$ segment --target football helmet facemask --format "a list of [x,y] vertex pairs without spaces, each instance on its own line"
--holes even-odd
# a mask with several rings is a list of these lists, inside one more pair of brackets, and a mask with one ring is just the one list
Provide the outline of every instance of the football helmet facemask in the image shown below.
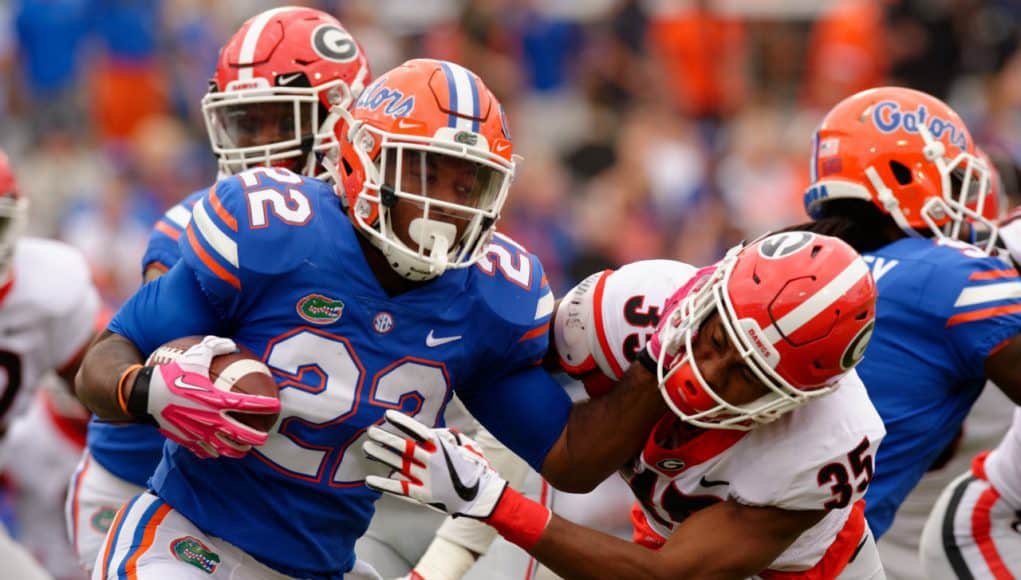
[[[836,389],[841,378],[859,362],[872,334],[875,312],[876,286],[866,264],[851,247],[839,239],[801,231],[771,235],[747,246],[732,248],[716,267],[704,275],[661,325],[657,374],[661,391],[670,409],[687,423],[700,427],[748,430],[776,419],[796,407]],[[704,323],[713,313],[718,315],[731,348],[736,348],[747,366],[769,392],[751,403],[737,406],[728,402],[702,377],[692,344]]]
[[[323,163],[332,173],[351,219],[385,255],[391,267],[404,278],[418,282],[440,276],[445,270],[470,266],[480,258],[491,238],[516,168],[511,139],[501,105],[478,76],[457,64],[440,60],[418,59],[406,62],[380,77],[362,93],[350,110],[333,107],[342,120],[336,125],[340,144],[340,163]],[[400,223],[394,210],[398,204],[411,204],[421,212],[408,223]]]

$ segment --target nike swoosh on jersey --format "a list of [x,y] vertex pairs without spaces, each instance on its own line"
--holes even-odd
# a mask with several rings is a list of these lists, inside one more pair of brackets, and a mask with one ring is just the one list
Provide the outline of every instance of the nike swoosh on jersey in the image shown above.
[[434,337],[434,331],[431,329],[426,338],[426,345],[429,347],[436,347],[462,339],[462,335],[451,336],[438,338]]
[[462,500],[467,501],[471,501],[475,499],[479,490],[479,481],[477,481],[471,486],[465,486],[461,480],[458,473],[453,465],[450,457],[445,445],[441,444],[440,447],[443,452],[446,464],[451,481],[455,491]]
[[698,484],[703,487],[711,487],[723,485],[729,485],[729,481],[721,480],[709,480],[704,476],[702,476]]

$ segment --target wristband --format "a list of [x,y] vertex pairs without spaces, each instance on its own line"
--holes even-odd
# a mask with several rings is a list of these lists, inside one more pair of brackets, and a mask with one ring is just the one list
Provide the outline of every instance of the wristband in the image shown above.
[[135,363],[129,366],[123,371],[118,381],[116,393],[118,406],[124,415],[129,415],[131,414],[128,409],[127,400],[124,394],[124,387],[128,376],[135,370],[143,368],[143,365]]
[[552,516],[552,512],[545,506],[526,497],[509,486],[506,486],[500,498],[492,515],[483,520],[499,532],[505,539],[527,551],[531,549],[540,539]]
[[148,411],[149,385],[155,367],[151,367],[147,366],[140,369],[133,383],[132,390],[128,397],[126,407],[128,412],[135,421],[156,424],[155,420],[151,417]]

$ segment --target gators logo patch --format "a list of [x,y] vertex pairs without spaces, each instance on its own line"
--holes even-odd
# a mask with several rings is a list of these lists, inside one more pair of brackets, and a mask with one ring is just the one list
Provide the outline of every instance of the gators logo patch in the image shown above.
[[170,545],[171,551],[177,559],[192,565],[200,569],[208,574],[212,574],[216,569],[220,562],[220,556],[211,550],[202,542],[196,538],[191,536],[185,536],[174,540]]
[[97,509],[91,516],[89,520],[91,526],[95,531],[105,532],[109,531],[116,513],[116,508],[106,507],[105,506]]
[[305,320],[312,323],[321,325],[330,324],[339,320],[342,315],[344,304],[342,300],[335,300],[320,294],[310,294],[301,299],[296,306],[297,313]]

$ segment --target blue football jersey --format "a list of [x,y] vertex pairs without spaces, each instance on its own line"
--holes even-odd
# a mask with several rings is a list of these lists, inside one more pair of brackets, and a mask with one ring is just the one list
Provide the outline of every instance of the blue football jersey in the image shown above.
[[961,243],[907,238],[864,255],[878,284],[876,331],[857,369],[888,431],[877,453],[875,477],[866,494],[866,517],[877,538],[888,529],[900,504],[940,453],[950,444],[985,382],[984,363],[989,354],[1008,339],[1021,332],[1021,279],[1015,270],[997,258],[982,256],[974,247]]
[[537,366],[548,346],[547,332],[554,299],[538,260],[510,240],[498,236],[479,265],[448,272],[434,280],[394,297],[381,288],[368,265],[354,230],[330,185],[278,169],[258,168],[220,182],[194,206],[192,219],[181,238],[182,260],[164,276],[141,289],[116,315],[109,328],[129,338],[146,354],[173,337],[203,333],[226,335],[260,355],[279,381],[282,411],[267,443],[240,459],[202,460],[170,442],[150,484],[159,496],[206,532],[232,542],[272,568],[293,576],[339,577],[354,564],[353,544],[367,527],[377,495],[362,482],[370,466],[360,449],[367,427],[381,421],[385,409],[401,409],[427,424],[437,425],[454,389],[471,412],[521,456],[538,468],[566,422],[570,403],[561,387]]
[[[149,425],[119,422],[111,423],[102,421],[93,416],[89,423],[87,435],[87,446],[93,459],[113,474],[136,485],[145,487],[162,455],[162,448],[166,438],[154,427]],[[165,270],[170,268],[180,259],[179,240],[191,218],[191,210],[195,203],[208,192],[207,188],[195,192],[165,212],[153,228],[141,263],[143,277],[147,268],[154,265]]]

